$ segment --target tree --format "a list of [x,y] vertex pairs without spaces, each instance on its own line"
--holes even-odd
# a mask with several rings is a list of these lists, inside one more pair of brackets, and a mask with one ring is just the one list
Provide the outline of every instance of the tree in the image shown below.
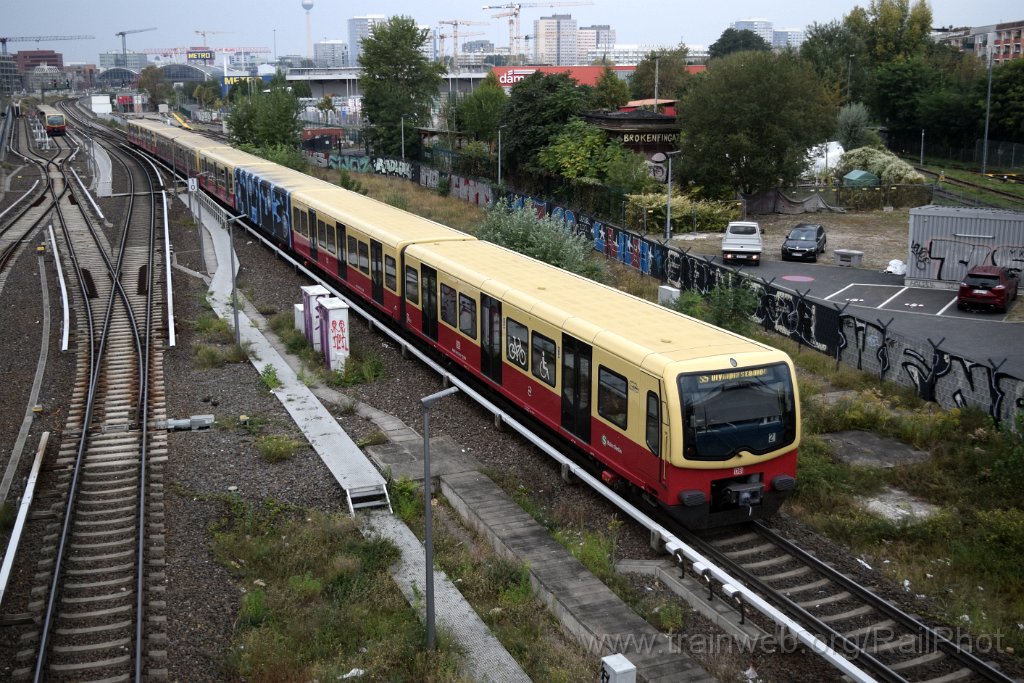
[[868,127],[869,121],[869,113],[867,107],[860,103],[855,103],[844,106],[840,109],[837,119],[837,131],[836,138],[844,150],[848,150],[872,145],[881,144],[878,134]]
[[738,30],[732,27],[725,29],[717,41],[710,45],[708,49],[709,59],[719,58],[736,52],[747,51],[771,51],[771,45],[765,40],[752,31],[746,29]]
[[197,84],[193,90],[192,96],[197,100],[203,109],[210,109],[219,107],[221,100],[221,91],[219,86],[213,81],[206,81]]
[[879,65],[874,71],[874,84],[867,100],[878,122],[890,131],[889,144],[899,147],[912,138],[916,139],[920,132],[920,122],[918,106],[919,98],[933,87],[938,75],[920,55]]
[[805,41],[800,45],[800,56],[811,63],[824,86],[831,91],[834,101],[852,103],[864,90],[863,85],[866,60],[857,58],[858,53],[862,55],[867,51],[861,40],[846,26],[836,20],[825,24],[814,23],[808,28]]
[[912,7],[910,0],[871,0],[867,9],[856,6],[844,19],[844,25],[865,45],[867,53],[865,57],[874,64],[884,64],[898,59],[919,56],[927,51],[931,43],[930,37],[932,22],[932,13],[925,0],[916,0]]
[[621,154],[621,145],[612,146],[603,130],[587,124],[581,119],[573,119],[556,134],[548,145],[539,152],[538,160],[542,168],[568,179],[589,179],[595,182],[601,182],[606,176],[609,159],[616,154],[617,149]]
[[489,72],[481,84],[471,93],[458,103],[457,110],[457,118],[462,129],[473,134],[476,139],[490,143],[495,140],[502,113],[508,101],[508,97],[493,72]]
[[537,155],[565,125],[584,110],[584,101],[582,93],[577,87],[577,81],[564,73],[547,75],[541,72],[535,72],[512,86],[507,106],[504,110],[501,121],[507,133],[503,138],[503,158],[510,170],[523,170],[534,169],[538,166]]
[[329,113],[334,110],[334,106],[332,98],[326,95],[315,105],[324,123],[329,123]]
[[[1014,141],[1024,141],[1024,60],[1014,59],[993,69],[992,74],[992,94],[989,118],[990,122],[990,138]],[[978,99],[984,104],[984,99]]]
[[688,48],[684,45],[680,45],[673,50],[661,49],[649,52],[636,66],[630,81],[630,89],[634,99],[651,99],[655,97],[655,74],[657,74],[657,90],[658,98],[680,100],[684,95],[691,76],[686,69],[687,65]]
[[301,123],[298,118],[299,106],[297,97],[285,87],[276,87],[267,92],[258,92],[246,96],[242,96],[234,103],[228,123],[229,132],[233,141],[239,144],[249,144],[258,147],[290,146],[296,148],[301,138]]
[[147,66],[141,72],[138,83],[138,88],[147,92],[149,96],[150,103],[154,105],[168,102],[173,98],[174,92],[172,86],[164,81],[162,70],[155,66]]
[[370,122],[369,136],[379,153],[397,156],[401,149],[402,123],[428,120],[432,103],[438,92],[442,80],[443,66],[428,60],[422,50],[428,38],[428,29],[418,27],[413,19],[407,16],[393,16],[374,26],[370,35],[363,39],[359,64],[364,70],[359,82],[363,95],[363,112]]
[[805,169],[807,150],[827,137],[834,130],[835,110],[810,64],[791,53],[774,54],[770,52],[755,51],[736,53],[714,60],[703,78],[697,81],[682,104],[681,118],[685,121],[679,166],[681,175],[717,194],[727,195],[731,191],[754,193],[795,181]]
[[604,70],[593,88],[590,92],[587,104],[588,108],[598,110],[617,110],[628,102],[630,98],[630,91],[626,81],[618,77],[614,69],[609,65],[605,65]]

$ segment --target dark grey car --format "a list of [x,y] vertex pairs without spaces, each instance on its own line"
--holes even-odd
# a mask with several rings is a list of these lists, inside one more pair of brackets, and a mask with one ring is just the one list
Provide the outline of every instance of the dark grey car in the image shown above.
[[827,239],[824,227],[819,224],[798,224],[792,228],[782,244],[781,251],[782,260],[806,260],[815,262],[819,253],[824,253]]

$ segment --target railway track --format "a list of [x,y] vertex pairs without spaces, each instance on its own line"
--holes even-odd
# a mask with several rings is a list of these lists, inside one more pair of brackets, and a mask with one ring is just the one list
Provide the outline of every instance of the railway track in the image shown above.
[[[984,194],[995,195],[1012,203],[1017,204],[1024,208],[1024,198],[1017,194],[993,188],[968,181],[943,176],[940,183],[936,182],[935,192],[939,196],[952,200],[960,201],[964,198],[957,193],[946,190],[942,186],[967,189]],[[928,177],[938,179],[940,175],[921,167],[915,165],[914,169]]]
[[122,160],[128,180],[123,225],[107,234],[79,207],[87,204],[63,189],[70,185],[66,175],[54,174],[50,205],[77,287],[73,305],[78,326],[75,388],[57,458],[47,464],[37,511],[28,537],[40,539],[21,562],[35,566],[33,600],[20,618],[20,646],[14,680],[123,680],[160,679],[165,648],[161,594],[163,580],[162,469],[166,456],[166,430],[149,428],[155,420],[164,420],[162,360],[162,267],[156,257],[156,209],[150,174],[136,161]]
[[681,531],[687,542],[814,633],[834,649],[844,654],[879,681],[946,683],[990,682],[1013,683],[1011,679],[971,652],[972,643],[949,630],[932,628],[893,605],[831,566],[819,560],[761,523],[754,522],[710,535],[699,536]]

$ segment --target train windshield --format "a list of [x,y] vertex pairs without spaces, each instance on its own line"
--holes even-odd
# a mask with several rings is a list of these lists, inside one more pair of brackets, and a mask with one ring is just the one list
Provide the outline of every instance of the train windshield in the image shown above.
[[47,117],[46,123],[50,125],[64,125],[64,117],[61,115],[51,115]]
[[788,366],[781,363],[774,365],[709,373],[682,374],[678,378],[684,421],[684,457],[693,460],[728,460],[744,450],[756,455],[774,451],[792,443],[796,437],[796,415],[793,386]]

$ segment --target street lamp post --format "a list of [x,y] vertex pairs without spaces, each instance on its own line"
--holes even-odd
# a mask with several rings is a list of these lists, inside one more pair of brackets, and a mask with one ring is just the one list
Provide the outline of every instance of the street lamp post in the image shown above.
[[995,34],[989,33],[987,38],[988,46],[988,74],[985,121],[983,147],[982,170],[982,174],[987,173],[988,138],[991,95],[992,73],[992,45]]
[[672,158],[681,154],[681,150],[665,153],[668,160],[667,204],[665,232],[665,239],[668,240],[671,238],[671,199],[672,177]]
[[852,62],[854,55],[852,54],[848,56],[848,63],[847,86],[847,104],[849,104],[851,100],[852,84]]
[[501,130],[507,126],[502,125],[498,127],[497,136],[498,145],[497,174],[497,183],[500,188],[502,181],[502,135]]
[[401,117],[401,156],[404,161],[405,159],[405,150],[404,127],[404,120],[405,116],[404,113]]
[[427,648],[433,650],[435,646],[434,585],[433,574],[433,554],[431,492],[431,483],[429,436],[429,412],[432,405],[439,400],[459,391],[458,386],[449,388],[425,397],[421,399],[423,414],[424,487],[424,516],[425,577]]

